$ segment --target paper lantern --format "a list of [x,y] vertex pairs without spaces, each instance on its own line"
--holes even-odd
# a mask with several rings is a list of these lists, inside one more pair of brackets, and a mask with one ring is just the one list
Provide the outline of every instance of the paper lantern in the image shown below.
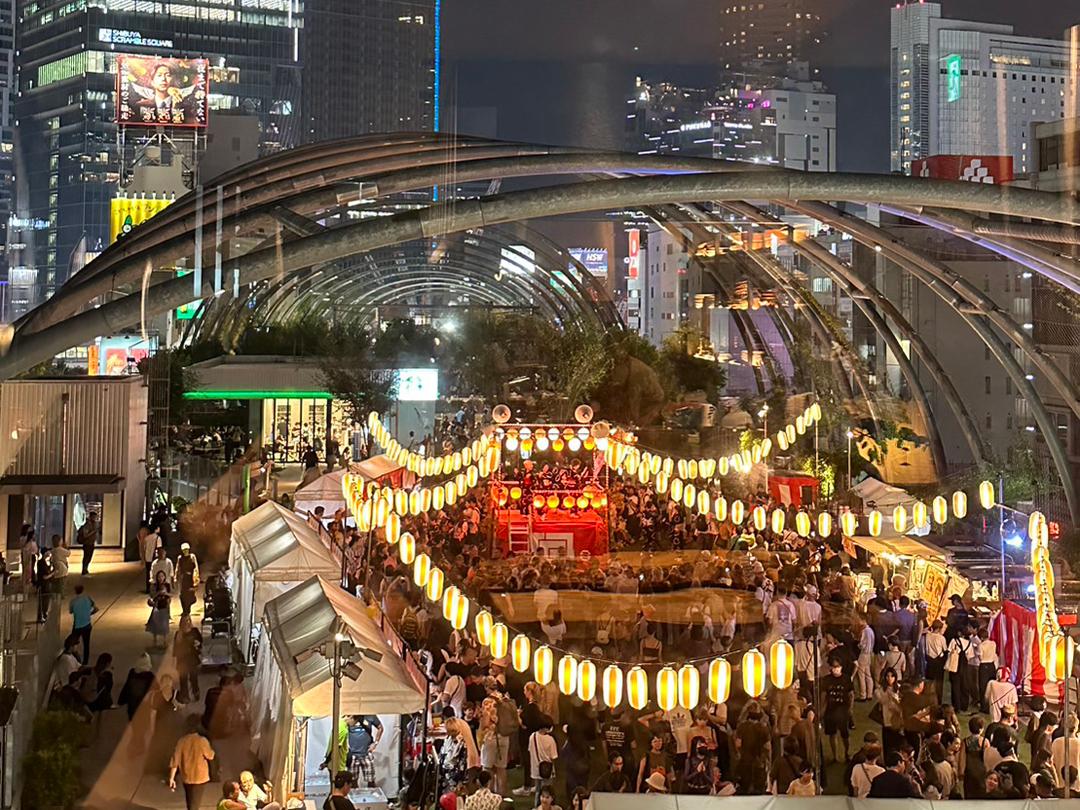
[[728,513],[728,505],[726,499],[722,496],[718,496],[715,500],[713,506],[715,517],[719,522],[723,522],[727,519]]
[[558,508],[559,504],[559,499],[557,495],[552,494],[548,496],[546,500],[546,504],[549,509],[554,509]]
[[679,477],[684,479],[689,477],[689,465],[687,459],[679,459],[676,465],[676,469]]
[[703,489],[698,492],[697,501],[697,511],[703,514],[709,514],[711,504],[710,501],[710,493],[705,489]]
[[1030,514],[1028,521],[1028,538],[1033,541],[1038,541],[1041,536],[1043,527],[1046,527],[1046,519],[1041,511],[1035,511]]
[[897,505],[893,511],[893,526],[895,531],[900,534],[905,534],[908,526],[908,518],[906,508],[902,505]]
[[797,534],[801,537],[805,538],[809,536],[812,526],[812,522],[809,514],[803,511],[801,511],[796,514],[795,525]]
[[882,529],[883,517],[880,511],[875,509],[869,513],[867,519],[869,534],[874,537],[880,536]]
[[944,525],[948,520],[948,502],[944,497],[939,495],[934,498],[932,502],[932,509],[934,520],[938,525]]
[[439,567],[432,567],[427,580],[426,588],[426,593],[429,600],[434,602],[439,600],[443,594],[444,586],[444,575],[442,571]]
[[785,431],[779,431],[776,436],[777,445],[782,452],[787,450],[789,446],[787,435]]
[[1048,679],[1053,682],[1062,682],[1072,673],[1075,647],[1072,638],[1060,633],[1051,638],[1046,668],[1046,674]]
[[717,468],[718,474],[723,477],[729,474],[729,461],[727,457],[721,457],[717,459]]
[[841,515],[841,531],[845,537],[853,537],[856,533],[858,521],[857,516],[852,512],[846,512]]
[[799,435],[805,434],[806,429],[806,425],[805,418],[801,415],[797,415],[795,423],[796,430]]
[[579,663],[577,678],[577,694],[580,700],[584,702],[589,702],[595,697],[597,674],[595,664],[589,660],[584,660]]
[[541,685],[545,685],[552,681],[553,671],[553,654],[550,648],[545,644],[536,649],[533,658],[533,662],[534,680]]
[[565,695],[570,695],[575,692],[577,683],[578,661],[573,655],[565,655],[559,660],[558,671],[558,685],[561,693]]
[[794,674],[794,651],[792,645],[784,639],[779,639],[772,644],[769,655],[770,661],[770,674],[773,685],[779,689],[786,689],[792,685]]
[[431,510],[433,497],[432,490],[426,486],[421,492],[421,512],[427,512]]
[[544,497],[540,495],[534,496],[532,501],[534,509],[540,509],[544,507],[545,503]]
[[618,665],[610,665],[605,668],[602,678],[602,695],[604,703],[608,708],[616,708],[622,701],[623,686],[624,678],[622,670]]
[[797,439],[796,428],[794,425],[788,424],[785,429],[786,437],[788,441],[789,445],[794,443]]
[[762,460],[762,454],[761,445],[758,444],[753,446],[751,453],[751,459],[754,464],[759,464]]
[[962,519],[966,517],[968,509],[967,494],[962,491],[955,491],[952,496],[952,511],[957,519]]
[[701,459],[699,463],[699,470],[703,478],[713,478],[716,471],[717,463],[715,459],[711,458]]
[[669,666],[665,666],[656,675],[656,690],[658,706],[664,711],[671,711],[678,703],[678,679],[675,670]]
[[786,516],[784,510],[776,507],[771,514],[771,526],[772,532],[779,535],[783,533],[785,524]]
[[642,710],[648,704],[648,680],[645,671],[639,666],[633,666],[626,676],[626,688],[628,704],[635,710]]
[[385,499],[381,498],[375,504],[374,524],[378,527],[385,526],[390,511],[391,503]]
[[818,514],[817,527],[818,535],[823,538],[829,537],[832,531],[832,514],[826,511],[824,511]]
[[444,491],[444,500],[447,505],[453,505],[457,499],[457,490],[454,481],[451,480],[444,483],[443,487]]
[[445,492],[444,488],[440,486],[437,486],[432,489],[432,508],[436,510],[441,510],[445,503]]
[[764,655],[758,650],[754,649],[746,652],[742,659],[742,676],[744,691],[752,698],[757,698],[764,692],[766,683],[766,661]]
[[822,417],[822,410],[820,405],[818,402],[814,402],[811,407],[812,413],[815,421],[819,421]]
[[421,553],[415,557],[413,565],[414,571],[413,578],[415,585],[422,588],[426,586],[432,566],[430,557],[425,553]]
[[684,485],[683,499],[683,505],[688,509],[692,509],[696,502],[696,487],[692,484],[688,483]]
[[699,701],[700,691],[700,673],[696,666],[686,664],[678,670],[678,704],[684,708],[691,711],[695,709]]
[[722,658],[717,658],[710,663],[708,674],[708,694],[711,701],[718,704],[725,703],[730,695],[731,679],[731,667],[728,661]]
[[638,482],[644,485],[648,483],[650,478],[650,467],[644,463],[638,466]]
[[748,472],[751,468],[752,464],[752,455],[750,450],[744,449],[741,453],[741,457],[742,469]]
[[399,556],[402,563],[408,565],[414,562],[416,555],[416,546],[414,536],[409,532],[403,532],[399,539]]
[[677,502],[681,501],[683,493],[684,485],[683,480],[677,477],[671,480],[670,485],[670,495],[671,499]]
[[734,500],[731,505],[731,520],[736,525],[741,525],[745,517],[745,506],[741,500]]
[[568,510],[573,508],[576,503],[576,499],[570,495],[565,495],[562,500],[562,507]]
[[980,483],[978,492],[980,503],[983,509],[991,509],[995,505],[996,499],[995,487],[991,481],[985,480]]
[[654,488],[658,494],[663,494],[667,491],[669,484],[669,478],[667,473],[661,472],[656,475],[654,482]]
[[752,515],[753,525],[757,531],[763,531],[767,524],[767,514],[765,508],[759,504],[753,510]]
[[661,469],[666,475],[671,476],[674,471],[675,464],[674,460],[670,457],[664,457],[662,462]]
[[913,523],[916,528],[923,528],[929,525],[926,503],[919,501],[918,500],[913,507]]
[[519,444],[518,439],[512,436],[508,436],[505,441],[505,449],[509,452],[514,452],[518,450]]
[[409,514],[413,516],[419,515],[421,511],[421,496],[420,491],[415,490],[409,494]]
[[510,499],[516,501],[520,500],[522,496],[522,489],[518,486],[512,486],[509,491]]
[[456,588],[452,586],[450,590],[452,597],[448,606],[444,604],[444,614],[447,619],[455,630],[462,630],[466,626],[469,614],[470,606],[469,599]]
[[523,672],[528,668],[531,656],[531,643],[529,638],[522,634],[518,634],[514,639],[511,646],[511,662],[515,671],[519,672]]
[[491,612],[483,608],[476,615],[474,621],[474,628],[478,643],[484,646],[490,646],[492,643],[492,634],[494,621]]
[[502,622],[494,624],[491,630],[491,646],[490,646],[492,658],[497,660],[505,657],[507,653],[508,641],[508,628]]
[[401,522],[400,518],[397,514],[391,513],[388,517],[385,528],[385,537],[387,542],[391,544],[395,544],[399,541],[401,533]]
[[[466,480],[469,488],[473,488],[477,486],[479,481],[479,469],[475,466],[469,466],[466,476]],[[464,494],[464,488],[458,480],[457,484],[459,497]]]

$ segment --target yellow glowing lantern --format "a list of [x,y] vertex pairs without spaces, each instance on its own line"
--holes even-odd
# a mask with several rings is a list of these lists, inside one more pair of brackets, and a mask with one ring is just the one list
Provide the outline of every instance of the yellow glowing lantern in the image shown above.
[[[476,614],[474,621],[474,627],[478,643],[484,646],[492,646],[493,628],[494,624],[492,615],[489,610],[483,609]],[[504,637],[503,642],[505,647],[506,640],[505,633],[505,624],[504,627]],[[505,648],[502,653],[505,655]]]
[[767,524],[767,516],[766,509],[760,505],[753,508],[752,516],[753,524],[756,530],[763,531]]
[[715,475],[717,463],[715,459],[711,458],[704,458],[699,463],[699,470],[703,478],[711,478]]
[[718,521],[722,522],[726,520],[728,515],[728,505],[726,499],[722,496],[718,496],[714,502],[714,513]]
[[893,527],[896,532],[902,534],[906,532],[908,525],[908,518],[906,508],[902,505],[897,505],[893,511]]
[[661,468],[664,473],[669,476],[673,473],[674,469],[674,460],[670,457],[664,457],[662,463]]
[[1058,634],[1051,639],[1046,669],[1047,678],[1053,682],[1062,682],[1072,673],[1075,647],[1072,638],[1062,634]]
[[980,504],[983,509],[990,509],[995,505],[996,497],[994,484],[991,481],[985,480],[979,484],[979,496]]
[[396,513],[392,513],[388,516],[385,528],[385,536],[387,543],[396,544],[400,538],[401,534],[401,519]]
[[731,667],[728,661],[722,658],[717,658],[710,663],[708,674],[708,694],[711,701],[718,704],[725,703],[730,695],[731,679]]
[[374,523],[377,527],[381,527],[385,525],[388,516],[390,512],[390,503],[386,499],[380,498],[376,503],[374,510]]
[[574,693],[577,683],[578,661],[573,655],[565,655],[559,660],[558,671],[558,683],[560,691],[565,695],[570,695]]
[[682,500],[684,485],[683,480],[679,476],[670,481],[670,495],[671,499],[678,502]]
[[944,525],[948,520],[948,502],[944,497],[939,495],[934,498],[932,502],[932,509],[934,520],[938,525]]
[[415,490],[409,494],[409,514],[413,516],[419,515],[421,511],[421,494],[419,490]]
[[794,674],[794,651],[792,645],[784,639],[779,639],[772,644],[769,655],[770,661],[770,674],[773,685],[779,689],[786,689],[792,685]]
[[734,500],[731,505],[731,520],[736,525],[741,525],[745,517],[745,506],[741,500]]
[[531,643],[528,637],[522,634],[518,634],[514,639],[511,646],[511,663],[516,672],[523,672],[528,668],[531,656]]
[[742,659],[742,678],[744,690],[751,698],[757,698],[764,692],[766,683],[766,661],[764,656],[759,650],[755,649],[746,652]]
[[772,441],[769,437],[765,437],[762,442],[761,447],[761,453],[763,458],[767,458],[771,452],[772,446]]
[[751,451],[747,449],[744,449],[741,454],[742,468],[746,471],[750,471],[753,461]]
[[444,587],[444,575],[442,571],[439,567],[432,567],[429,573],[425,588],[428,599],[433,602],[437,601],[441,598]]
[[408,493],[403,490],[397,490],[394,496],[394,510],[399,515],[404,515],[408,513],[409,509],[409,498]]
[[726,476],[729,472],[729,461],[727,457],[721,457],[717,459],[717,471],[720,476]]
[[697,510],[703,514],[708,514],[711,505],[710,500],[710,495],[708,491],[704,489],[699,491],[697,501]]
[[1034,541],[1038,541],[1041,537],[1043,529],[1046,525],[1046,519],[1041,511],[1035,511],[1030,514],[1028,521],[1028,535],[1030,540]]
[[648,681],[646,672],[639,666],[633,666],[626,676],[626,690],[628,703],[635,710],[643,709],[648,704]]
[[754,464],[759,464],[762,460],[762,454],[761,445],[754,445],[751,452],[751,459]]
[[796,432],[800,435],[805,434],[806,428],[806,423],[805,419],[802,415],[798,415],[795,422]]
[[469,599],[455,587],[453,589],[453,597],[449,606],[449,613],[446,617],[455,630],[462,630],[466,626],[468,619],[470,607]]
[[691,479],[698,479],[700,471],[698,461],[692,458],[688,463],[688,477]]
[[559,499],[557,495],[552,494],[552,495],[547,496],[546,503],[547,508],[552,509],[558,508],[559,504]]
[[788,438],[786,432],[782,431],[777,433],[776,440],[779,448],[782,452],[787,450],[789,446]]
[[430,511],[433,497],[431,488],[425,487],[421,492],[421,501],[420,506],[422,512]]
[[453,505],[457,499],[457,490],[454,481],[451,480],[444,483],[443,487],[444,491],[444,500],[447,505]]
[[700,673],[696,666],[687,663],[678,670],[678,704],[688,710],[694,710],[699,702],[700,692]]
[[399,539],[399,556],[402,563],[408,565],[414,562],[416,555],[416,545],[414,536],[409,532],[403,532]]
[[796,427],[794,425],[788,424],[785,429],[786,437],[788,441],[789,445],[794,443],[797,439]]
[[518,450],[519,446],[518,439],[514,436],[507,436],[505,443],[505,449],[509,452],[514,452]]
[[684,485],[683,499],[683,505],[688,509],[693,508],[696,502],[696,489],[693,484],[688,483]]
[[952,496],[952,511],[957,519],[962,519],[966,517],[968,509],[967,494],[962,491],[955,491]]
[[616,665],[610,665],[605,668],[602,678],[602,695],[604,703],[608,708],[616,708],[622,701],[623,686],[624,678],[622,669]]
[[826,511],[818,513],[817,527],[818,535],[823,538],[830,537],[832,530],[832,514]]
[[656,675],[656,690],[658,705],[664,711],[671,711],[678,703],[678,679],[675,670],[669,666],[664,666]]
[[533,664],[534,680],[541,685],[545,685],[552,681],[553,671],[553,654],[550,648],[545,644],[536,649],[533,658]]
[[677,472],[679,477],[684,479],[689,477],[689,465],[686,459],[679,459],[676,466]]
[[796,531],[799,536],[805,538],[809,536],[812,526],[812,522],[809,514],[803,511],[801,511],[796,514],[795,523]]
[[779,508],[773,510],[771,517],[771,528],[774,534],[783,534],[786,517],[784,510]]
[[853,537],[856,533],[858,521],[857,516],[851,511],[841,514],[841,531],[845,537]]
[[913,523],[916,528],[924,528],[929,524],[927,508],[925,503],[921,501],[917,501],[913,507]]
[[432,508],[436,510],[441,510],[445,503],[445,492],[444,488],[440,486],[437,486],[432,489]]
[[811,407],[812,413],[815,421],[819,421],[822,417],[822,411],[821,407],[819,403],[814,402]]
[[[466,477],[468,486],[470,488],[477,487],[479,480],[479,469],[475,466],[469,466]],[[457,485],[459,497],[465,492],[464,488],[459,481]]]
[[511,500],[517,501],[521,499],[522,495],[522,489],[518,486],[513,486],[510,490],[510,496]]
[[568,510],[574,507],[576,503],[576,501],[574,497],[570,495],[565,495],[562,500],[562,507]]
[[506,657],[506,653],[507,641],[510,637],[510,632],[502,622],[498,622],[491,627],[491,657],[496,660]]
[[577,694],[580,700],[587,702],[591,701],[595,695],[596,691],[597,672],[595,664],[589,660],[582,660],[578,666],[577,681]]
[[421,553],[416,556],[413,564],[414,574],[413,578],[415,584],[419,587],[425,587],[427,583],[431,569],[431,561],[429,556],[425,553]]
[[650,476],[650,469],[648,465],[643,463],[638,468],[638,472],[637,476],[640,483],[644,485],[648,483]]
[[869,534],[874,537],[880,536],[882,529],[883,517],[881,512],[875,509],[868,514],[867,519]]
[[533,505],[534,509],[540,509],[544,507],[545,503],[544,497],[540,495],[536,495],[533,499]]

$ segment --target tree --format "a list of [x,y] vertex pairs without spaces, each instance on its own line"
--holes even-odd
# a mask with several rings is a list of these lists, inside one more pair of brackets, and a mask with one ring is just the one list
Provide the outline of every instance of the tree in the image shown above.
[[677,385],[681,392],[703,391],[707,400],[714,403],[718,400],[720,392],[726,382],[726,371],[718,362],[694,356],[704,341],[704,337],[691,327],[682,326],[665,339],[659,354],[671,368]]
[[612,365],[612,358],[604,332],[594,327],[568,328],[556,342],[552,356],[551,369],[552,385],[555,391],[566,397],[570,407],[574,407],[588,399],[606,377]]
[[371,411],[384,412],[392,405],[394,384],[392,372],[378,367],[374,361],[374,342],[367,331],[357,326],[341,325],[327,330],[326,351],[319,360],[319,368],[326,390],[345,407],[350,419],[357,423],[363,423]]

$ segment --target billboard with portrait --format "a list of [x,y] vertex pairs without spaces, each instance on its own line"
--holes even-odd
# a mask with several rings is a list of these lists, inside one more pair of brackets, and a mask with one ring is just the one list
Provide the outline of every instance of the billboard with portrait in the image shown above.
[[209,67],[207,59],[184,59],[120,54],[117,58],[116,121],[122,126],[161,126],[195,128],[206,128],[208,119]]

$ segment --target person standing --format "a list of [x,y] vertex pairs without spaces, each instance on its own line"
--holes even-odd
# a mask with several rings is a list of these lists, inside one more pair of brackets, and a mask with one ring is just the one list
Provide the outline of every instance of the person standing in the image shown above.
[[138,533],[138,545],[140,558],[144,565],[145,571],[144,587],[147,594],[151,592],[151,567],[156,554],[156,550],[161,544],[161,539],[155,528],[151,529],[147,522],[143,520]]
[[31,585],[36,579],[35,567],[40,551],[36,542],[34,530],[27,525],[25,525],[21,549],[21,575],[24,593],[28,593]]
[[200,692],[198,682],[198,672],[201,664],[202,636],[193,626],[190,616],[181,616],[178,630],[174,637],[173,651],[179,682],[179,699],[182,704],[200,700]]
[[925,663],[925,676],[934,689],[934,696],[939,705],[944,703],[944,679],[946,656],[948,645],[943,632],[944,624],[940,619],[935,619],[929,630],[922,638],[923,652]]
[[201,797],[206,785],[210,780],[209,763],[216,757],[208,739],[199,732],[197,718],[191,717],[189,721],[189,731],[178,740],[170,761],[169,786],[170,790],[176,791],[178,775],[184,790],[187,810],[199,810]]
[[37,588],[38,598],[38,623],[43,624],[47,619],[51,601],[50,587],[51,563],[49,554],[39,553],[36,558],[33,582]]
[[83,648],[82,662],[90,662],[90,642],[92,627],[92,617],[98,610],[96,604],[84,591],[84,586],[80,583],[74,589],[75,594],[69,605],[69,611],[73,618],[71,637],[82,640]]
[[174,575],[179,595],[183,616],[189,616],[191,608],[197,600],[196,589],[199,583],[199,571],[198,562],[190,547],[189,543],[185,542],[180,545],[180,555],[176,562]]
[[49,555],[50,566],[51,570],[48,576],[49,592],[63,596],[65,588],[66,578],[69,572],[69,563],[70,551],[64,543],[60,535],[54,534],[51,539],[51,547]]
[[99,542],[100,531],[95,514],[90,511],[85,522],[78,532],[78,541],[82,549],[82,575],[87,577],[90,573],[89,569],[96,546]]
[[845,761],[850,757],[849,744],[854,691],[851,677],[844,674],[841,660],[832,657],[829,662],[829,672],[821,679],[820,690],[824,700],[823,729],[829,739],[833,762],[839,762],[837,748],[837,736],[842,740]]
[[150,591],[151,598],[155,595],[159,579],[158,574],[163,572],[166,583],[173,583],[175,575],[175,568],[173,562],[167,558],[166,549],[162,546],[158,546],[155,553],[155,558],[151,564],[149,573],[151,586]]

